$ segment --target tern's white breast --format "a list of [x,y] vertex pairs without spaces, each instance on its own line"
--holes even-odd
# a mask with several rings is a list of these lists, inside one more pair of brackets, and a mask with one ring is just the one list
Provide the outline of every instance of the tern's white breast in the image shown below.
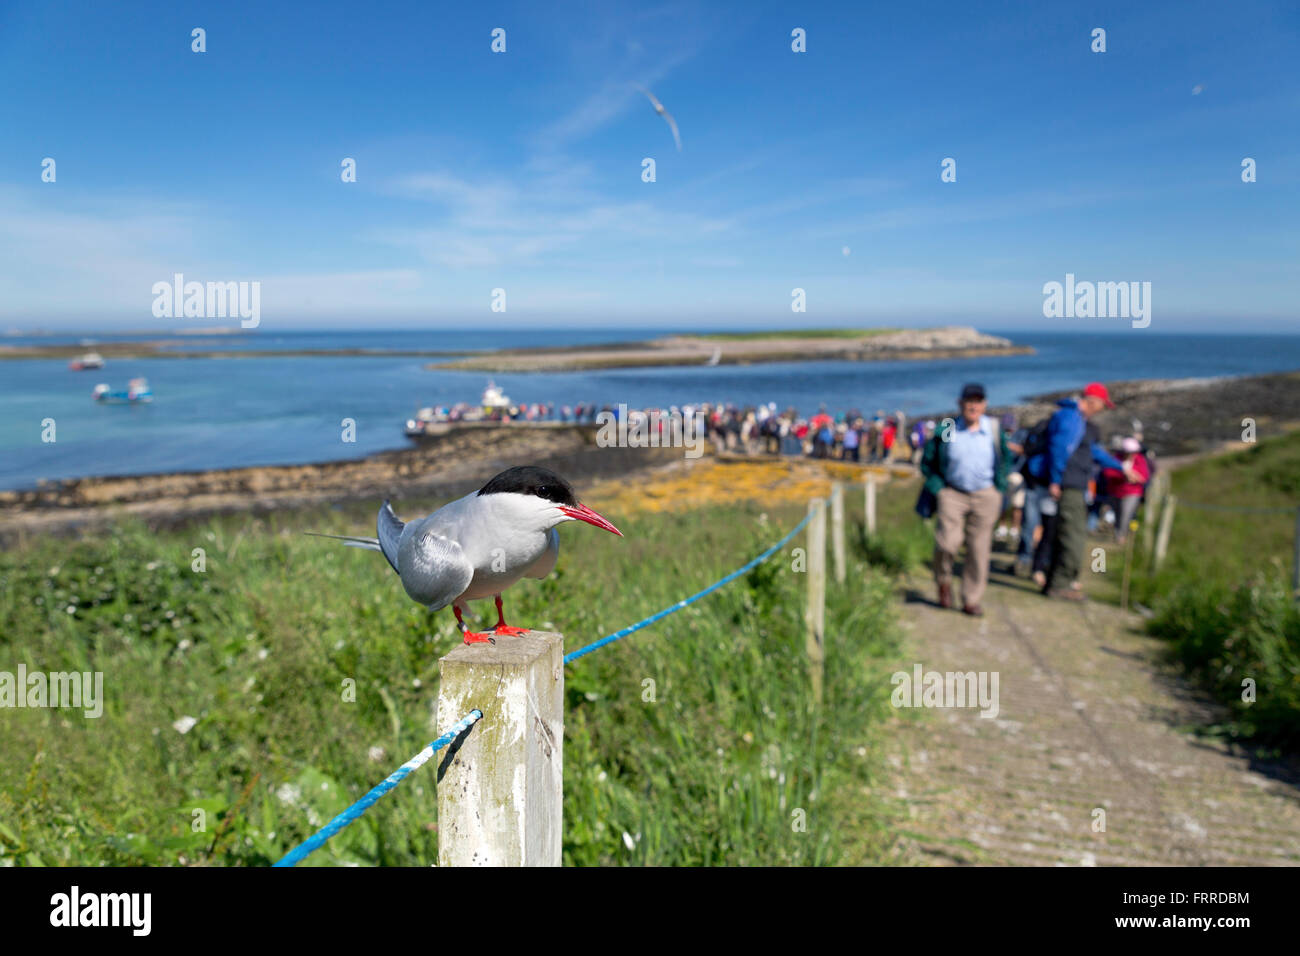
[[474,570],[473,580],[462,596],[462,600],[472,600],[497,594],[517,582],[546,551],[549,543],[547,529],[543,524],[538,503],[530,497],[506,493],[480,496],[472,494],[449,504],[428,519],[431,526],[458,543]]

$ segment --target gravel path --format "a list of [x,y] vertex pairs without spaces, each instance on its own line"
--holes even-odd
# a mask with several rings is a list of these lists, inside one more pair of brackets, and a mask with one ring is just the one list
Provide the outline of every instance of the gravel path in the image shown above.
[[[893,755],[894,791],[909,815],[899,861],[928,865],[1295,865],[1300,863],[1300,764],[1257,761],[1247,752],[1211,738],[1194,736],[1191,727],[1215,722],[1217,707],[1162,660],[1163,643],[1140,632],[1140,618],[1096,602],[1077,606],[1044,600],[1021,580],[996,573],[985,596],[985,618],[975,619],[933,605],[930,580],[915,576],[906,594],[903,615],[910,639],[902,671],[920,662],[926,671],[997,671],[1001,711],[992,720],[971,709],[900,710],[899,751]],[[1094,832],[1094,810],[1105,810],[1105,832]]]

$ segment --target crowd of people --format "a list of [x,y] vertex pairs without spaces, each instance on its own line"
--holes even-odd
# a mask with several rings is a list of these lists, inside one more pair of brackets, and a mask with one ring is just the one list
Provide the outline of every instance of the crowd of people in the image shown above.
[[[597,424],[606,413],[616,419],[625,413],[631,421],[658,415],[658,419],[702,416],[706,435],[717,451],[756,455],[803,456],[872,463],[894,460],[919,462],[920,450],[938,425],[934,419],[915,421],[908,430],[908,417],[900,410],[887,414],[882,408],[869,418],[857,409],[831,414],[823,404],[812,416],[803,416],[792,406],[780,412],[775,402],[750,406],[709,402],[627,410],[625,406],[592,403],[562,404],[548,402],[511,404],[490,410],[486,420],[508,422],[546,422]],[[462,403],[433,409],[438,421],[458,422],[481,417],[478,406]]]
[[[824,459],[839,459],[857,462],[878,462],[909,459],[936,427],[934,420],[916,423],[911,433],[906,432],[907,417],[901,410],[888,415],[881,409],[870,419],[855,409],[831,415],[823,404],[815,414],[804,418],[792,407],[780,412],[775,402],[751,406],[705,403],[632,410],[627,413],[630,419],[643,416],[702,416],[706,435],[717,451],[754,455],[806,456]],[[607,411],[618,415],[620,410],[605,406],[593,411],[593,417]]]
[[594,403],[570,405],[545,402],[506,404],[491,407],[469,402],[460,402],[452,404],[430,407],[434,420],[441,422],[485,421],[508,422],[516,421],[537,422],[553,421],[581,423],[594,422],[598,409]]
[[814,415],[804,418],[793,407],[779,412],[775,402],[755,407],[739,408],[733,405],[703,405],[698,408],[704,413],[707,433],[718,451],[730,451],[754,455],[763,454],[794,456],[804,455],[821,459],[832,458],[863,462],[879,462],[892,458],[899,446],[906,418],[900,410],[889,417],[882,409],[869,419],[856,409],[833,415],[822,405]]
[[1030,427],[1018,427],[1013,415],[987,416],[987,397],[981,384],[966,385],[959,398],[960,415],[943,421],[921,449],[920,469],[925,481],[916,509],[924,517],[935,516],[933,568],[940,606],[954,608],[953,567],[960,549],[967,550],[962,577],[962,611],[981,617],[981,600],[988,581],[990,557],[995,537],[1016,548],[1018,570],[1031,575],[1043,594],[1058,600],[1083,601],[1081,582],[1087,534],[1104,521],[1112,525],[1117,542],[1123,543],[1155,468],[1155,457],[1143,442],[1140,422],[1133,422],[1132,434],[1116,436],[1109,451],[1103,444],[1094,417],[1105,408],[1116,408],[1104,384],[1090,382],[1077,397],[1059,400],[1055,413]]

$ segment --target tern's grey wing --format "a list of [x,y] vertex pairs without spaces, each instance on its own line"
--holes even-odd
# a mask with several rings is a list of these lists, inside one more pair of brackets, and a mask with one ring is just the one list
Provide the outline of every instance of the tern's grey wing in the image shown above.
[[402,521],[398,519],[392,509],[389,501],[385,500],[379,511],[377,521],[377,533],[381,551],[392,567],[394,571],[400,574],[398,558],[400,537],[405,526]]
[[547,548],[524,572],[525,576],[540,579],[547,577],[554,569],[557,562],[559,546],[559,538],[556,528],[552,527],[547,534]]
[[463,552],[459,543],[436,531],[423,529],[422,522],[416,522],[403,533],[397,555],[403,587],[411,598],[435,611],[451,603],[468,589],[474,575],[473,565]]

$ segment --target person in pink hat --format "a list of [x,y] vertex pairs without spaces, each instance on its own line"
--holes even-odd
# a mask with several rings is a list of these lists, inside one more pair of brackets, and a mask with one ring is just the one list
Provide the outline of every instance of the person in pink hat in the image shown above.
[[1132,472],[1138,480],[1133,482],[1121,469],[1105,468],[1102,472],[1108,495],[1117,500],[1116,542],[1121,545],[1125,543],[1131,522],[1136,512],[1146,485],[1150,479],[1150,466],[1142,452],[1141,443],[1134,437],[1127,437],[1122,440],[1118,456],[1121,463],[1132,465]]

